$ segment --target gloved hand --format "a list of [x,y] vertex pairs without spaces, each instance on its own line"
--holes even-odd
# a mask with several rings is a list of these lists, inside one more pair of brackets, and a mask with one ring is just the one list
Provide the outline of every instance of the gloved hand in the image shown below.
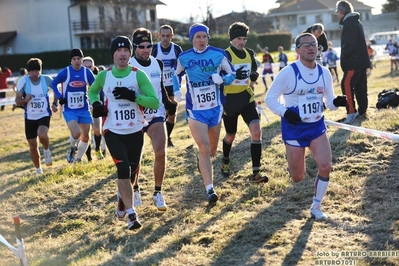
[[223,79],[219,74],[215,73],[216,74],[212,74],[211,79],[212,77],[213,82],[218,85],[222,85],[220,84],[224,83]]
[[302,121],[300,116],[297,113],[290,109],[286,109],[288,110],[284,113],[284,117],[289,123],[294,125],[297,124],[297,123]]
[[236,79],[242,80],[243,79],[247,78],[247,71],[243,70],[243,66],[239,68],[236,71]]
[[126,87],[115,87],[113,91],[112,92],[116,100],[117,99],[125,99],[134,102],[136,98],[136,95],[134,91],[132,90],[130,90]]
[[92,106],[93,107],[92,114],[94,118],[102,117],[106,117],[108,114],[108,110],[106,106],[102,104],[98,101],[97,101],[93,103]]
[[255,71],[253,72],[251,72],[250,77],[251,82],[253,82],[257,81],[258,77],[259,77],[259,73]]
[[174,92],[174,100],[177,102],[181,102],[183,100],[181,91],[179,90],[178,90]]
[[169,115],[174,115],[176,112],[177,108],[177,104],[170,101],[170,100],[166,100],[168,101],[165,101],[164,105],[166,110],[168,111]]
[[60,105],[66,104],[67,103],[67,99],[63,98],[61,98],[58,100]]
[[333,104],[337,107],[344,106],[342,107],[346,107],[347,103],[347,99],[345,95],[343,96],[338,96],[333,100]]

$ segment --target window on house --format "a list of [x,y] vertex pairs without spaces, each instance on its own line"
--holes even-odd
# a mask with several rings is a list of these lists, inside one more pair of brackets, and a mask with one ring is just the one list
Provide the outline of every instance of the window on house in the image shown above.
[[150,21],[155,21],[156,17],[156,11],[154,10],[150,10]]
[[122,21],[122,15],[121,8],[117,6],[115,8],[115,20],[118,21]]
[[99,8],[99,15],[100,25],[100,29],[103,29],[104,31],[105,27],[105,20],[106,22],[105,15],[105,11],[104,6],[100,5]]
[[80,41],[81,43],[81,48],[84,49],[90,49],[91,47],[91,38],[89,37],[81,37]]
[[89,30],[88,14],[87,9],[87,5],[80,5],[80,12],[81,26],[81,30]]
[[370,20],[369,14],[370,15],[367,11],[365,20]]
[[299,21],[300,25],[304,25],[308,23],[307,22],[306,16],[303,16],[299,18]]
[[323,15],[316,15],[315,18],[315,22],[318,23],[323,23],[322,16]]

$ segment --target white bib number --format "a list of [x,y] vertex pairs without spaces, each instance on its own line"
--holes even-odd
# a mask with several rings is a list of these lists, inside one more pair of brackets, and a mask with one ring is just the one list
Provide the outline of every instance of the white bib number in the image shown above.
[[165,86],[169,86],[173,85],[173,84],[172,78],[173,72],[172,68],[164,68],[163,73],[163,81]]
[[40,97],[36,97],[38,98],[33,98],[29,101],[28,108],[28,112],[33,113],[31,114],[36,114],[45,112],[47,105],[44,98]]
[[110,107],[111,111],[112,119],[112,126],[119,129],[125,129],[132,128],[137,122],[136,110],[133,106],[133,103],[125,102],[121,103],[111,103]]
[[68,96],[67,101],[68,107],[71,109],[75,109],[82,108],[84,105],[84,92],[68,92]]
[[323,109],[322,98],[323,94],[309,94],[305,95],[299,95],[298,98],[299,114],[302,119],[303,122],[308,122],[306,123],[314,122],[318,121],[321,118]]
[[202,87],[196,88],[192,91],[194,91],[194,96],[196,104],[195,106],[197,107],[196,110],[205,110],[210,109],[216,106],[217,105],[216,86],[212,85],[208,87]]

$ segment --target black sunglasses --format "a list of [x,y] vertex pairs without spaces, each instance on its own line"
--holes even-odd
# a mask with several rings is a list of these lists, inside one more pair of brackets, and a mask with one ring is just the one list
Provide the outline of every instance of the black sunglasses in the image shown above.
[[144,49],[147,48],[148,49],[154,47],[152,46],[154,45],[150,44],[146,46],[142,45],[136,45],[136,47],[140,49]]

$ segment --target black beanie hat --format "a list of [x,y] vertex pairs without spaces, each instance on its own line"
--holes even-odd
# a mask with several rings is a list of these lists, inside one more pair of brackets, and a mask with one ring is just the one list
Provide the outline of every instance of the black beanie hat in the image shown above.
[[82,58],[84,57],[83,53],[81,49],[75,48],[76,49],[72,49],[70,52],[69,57],[71,61],[74,56],[78,56]]
[[132,53],[132,44],[129,38],[125,36],[116,36],[111,42],[111,55],[113,58],[114,52],[119,48],[123,48],[121,47],[128,48],[130,52],[131,55]]
[[41,61],[34,59],[33,60],[29,60],[29,62],[27,64],[27,71],[33,71],[35,70],[42,71],[42,68]]

